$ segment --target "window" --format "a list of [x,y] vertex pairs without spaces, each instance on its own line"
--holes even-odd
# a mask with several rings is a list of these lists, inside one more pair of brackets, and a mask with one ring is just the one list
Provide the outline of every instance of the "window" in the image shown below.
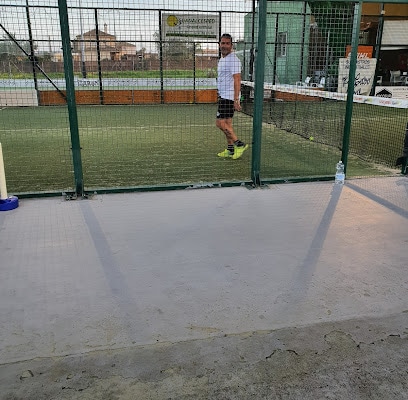
[[279,32],[277,36],[277,57],[284,57],[286,56],[287,44],[287,32]]

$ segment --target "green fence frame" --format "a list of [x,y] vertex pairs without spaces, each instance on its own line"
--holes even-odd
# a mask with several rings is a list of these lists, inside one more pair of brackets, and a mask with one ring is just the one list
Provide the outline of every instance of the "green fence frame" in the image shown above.
[[[258,0],[258,18],[257,22],[258,32],[256,47],[256,59],[253,54],[255,49],[251,48],[251,62],[256,64],[254,79],[253,117],[252,136],[252,151],[250,181],[244,183],[257,188],[265,183],[262,174],[261,161],[264,101],[264,72],[267,23],[267,10],[268,4],[277,0]],[[64,62],[64,68],[66,87],[66,100],[67,104],[73,166],[74,184],[74,190],[73,197],[86,196],[86,182],[84,182],[83,166],[81,154],[82,151],[79,128],[74,80],[74,71],[68,13],[67,0],[58,0],[58,5]],[[354,83],[356,74],[356,66],[358,53],[359,35],[362,12],[363,0],[350,0],[346,1],[332,0],[333,3],[349,3],[354,5],[354,13],[350,59],[350,64],[346,102],[346,111],[344,117],[344,127],[342,139],[341,158],[345,166],[345,171],[347,172],[353,109]],[[112,192],[130,190],[155,190],[184,188],[189,185],[177,185],[143,187],[111,189],[103,189]],[[393,4],[407,4],[408,0],[391,0],[384,2],[377,0],[371,0],[366,3]],[[295,181],[333,179],[333,175],[313,178],[300,178]],[[407,167],[403,164],[401,172],[406,173]],[[222,185],[234,185],[243,183],[231,182]],[[27,18],[29,22],[29,11],[27,6]],[[257,1],[253,0],[253,11]],[[163,81],[161,95],[163,101]],[[32,55],[34,51],[32,47],[31,51]],[[33,63],[36,61],[31,57]],[[312,0],[309,3],[318,1]]]
[[[65,68],[65,73],[67,85],[67,96],[72,145],[72,152],[75,180],[75,195],[79,196],[83,196],[85,191],[83,179],[81,157],[81,150],[75,100],[75,90],[73,82],[74,77],[73,72],[69,33],[67,4],[66,0],[58,0],[62,34]],[[352,46],[347,95],[345,121],[343,136],[342,156],[342,160],[345,166],[345,172],[347,170],[351,124],[353,112],[354,78],[355,80],[359,29],[361,18],[361,12],[363,1],[350,1],[355,6],[352,37]],[[256,68],[255,75],[254,107],[253,124],[253,139],[251,172],[252,186],[260,186],[262,183],[261,172],[261,149],[264,73],[264,68]],[[266,18],[266,9],[268,0],[259,0],[259,18],[258,22],[259,30],[257,46],[257,65],[260,66],[264,65],[265,59],[265,36],[267,19]],[[391,3],[402,4],[407,2],[400,0],[391,0],[386,3]],[[384,3],[377,0],[371,0],[370,3]]]
[[81,155],[81,151],[78,121],[74,82],[73,63],[71,51],[71,46],[69,30],[68,13],[66,0],[58,0],[61,32],[63,48],[64,62],[64,69],[66,82],[67,98],[67,103],[69,115],[69,121],[71,137],[72,153],[75,183],[75,195],[80,196],[84,196],[84,187],[82,166]]

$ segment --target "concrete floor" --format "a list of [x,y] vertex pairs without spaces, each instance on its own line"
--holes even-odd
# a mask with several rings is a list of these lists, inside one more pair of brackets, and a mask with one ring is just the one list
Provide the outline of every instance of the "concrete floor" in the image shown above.
[[66,201],[62,198],[22,199],[17,210],[0,212],[0,399],[314,399],[408,399],[408,176],[349,180],[343,187],[327,182],[273,185],[252,191],[244,187],[100,195],[88,200]]

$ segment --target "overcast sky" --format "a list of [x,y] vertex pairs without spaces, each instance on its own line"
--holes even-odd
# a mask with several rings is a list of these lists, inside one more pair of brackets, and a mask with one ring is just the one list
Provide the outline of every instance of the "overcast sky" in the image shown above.
[[[184,9],[195,10],[240,11],[250,10],[251,6],[252,0],[67,0],[67,7],[77,7],[81,5],[84,7],[113,8],[168,8],[184,10]],[[58,0],[0,0],[0,5],[14,4],[15,5],[26,5],[27,1],[29,5],[58,6]]]
[[[159,10],[168,11],[198,12],[209,13],[222,11],[221,22],[222,31],[232,33],[234,40],[243,39],[243,16],[252,9],[252,1],[238,0],[100,0],[67,0],[71,38],[74,38],[82,32],[86,32],[96,28],[95,11],[97,8],[98,28],[116,36],[118,40],[128,41],[136,45],[137,49],[144,47],[149,51],[154,51],[155,47],[153,43],[148,43],[154,39],[154,35],[159,29]],[[58,51],[61,47],[61,36],[59,23],[58,0],[0,0],[0,23],[19,40],[28,40],[28,32],[26,7],[19,7],[28,4],[33,36],[37,44],[39,51]],[[0,30],[0,38],[5,38],[5,32]],[[207,47],[204,42],[202,47]],[[81,12],[78,7],[82,7]],[[214,47],[209,43],[209,47]]]

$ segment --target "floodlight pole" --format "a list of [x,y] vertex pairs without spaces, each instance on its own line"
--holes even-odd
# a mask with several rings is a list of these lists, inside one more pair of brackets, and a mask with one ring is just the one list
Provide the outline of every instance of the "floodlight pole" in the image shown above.
[[341,159],[345,167],[345,172],[347,171],[347,167],[349,148],[351,129],[351,123],[353,111],[354,90],[355,84],[355,79],[357,63],[358,45],[360,26],[362,7],[363,0],[360,0],[355,3],[354,10],[353,28],[352,35],[352,43],[350,55],[350,67],[349,72],[346,105],[345,123],[344,126],[343,137],[342,154]]

